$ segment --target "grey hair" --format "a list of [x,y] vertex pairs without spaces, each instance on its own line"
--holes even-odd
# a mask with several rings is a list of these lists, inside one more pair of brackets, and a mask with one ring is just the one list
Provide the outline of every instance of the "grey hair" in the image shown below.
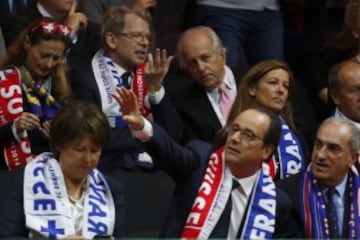
[[359,151],[360,149],[360,131],[354,123],[349,120],[341,118],[333,117],[329,117],[323,121],[321,125],[327,124],[330,123],[338,123],[347,126],[351,135],[349,140],[349,144],[352,150],[355,151]]
[[212,48],[215,52],[219,53],[224,47],[224,46],[220,38],[219,37],[212,28],[205,26],[197,26],[190,28],[184,32],[183,32],[179,38],[177,45],[177,54],[179,58],[179,62],[181,67],[183,67],[184,66],[182,57],[181,52],[181,46],[184,36],[190,32],[201,32],[206,36],[209,38],[212,43]]
[[132,9],[125,6],[119,6],[115,5],[110,7],[104,15],[101,29],[101,33],[103,40],[105,37],[106,33],[110,32],[116,34],[121,33],[123,30],[125,26],[125,15],[128,14],[134,14],[148,22],[151,30],[152,26],[152,21],[151,17],[149,13],[146,9]]

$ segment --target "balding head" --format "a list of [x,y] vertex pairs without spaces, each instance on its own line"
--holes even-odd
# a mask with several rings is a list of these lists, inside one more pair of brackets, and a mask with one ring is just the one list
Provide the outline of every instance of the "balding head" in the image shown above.
[[334,67],[331,72],[329,79],[329,85],[330,95],[337,106],[342,113],[348,118],[356,122],[360,122],[360,63],[354,60],[347,60]]

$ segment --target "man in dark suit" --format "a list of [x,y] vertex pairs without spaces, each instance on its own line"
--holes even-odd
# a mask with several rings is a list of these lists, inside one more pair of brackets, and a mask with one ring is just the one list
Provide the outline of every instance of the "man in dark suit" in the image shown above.
[[226,238],[233,239],[237,237],[244,239],[281,237],[291,237],[292,225],[289,219],[291,204],[286,194],[276,188],[269,174],[267,165],[262,162],[270,157],[278,143],[280,135],[280,125],[276,116],[267,110],[260,108],[246,110],[238,115],[228,130],[226,145],[214,151],[212,145],[203,141],[193,141],[184,147],[178,144],[160,127],[151,123],[140,115],[134,93],[124,88],[119,88],[114,96],[122,108],[125,120],[130,127],[135,138],[141,140],[157,166],[168,173],[176,181],[176,187],[165,226],[162,233],[164,237],[201,239],[214,238]]
[[316,135],[312,156],[312,161],[307,170],[292,177],[277,182],[277,186],[286,192],[293,202],[294,209],[292,214],[301,233],[301,238],[326,239],[340,238],[353,239],[358,239],[360,236],[360,230],[359,226],[360,222],[359,206],[360,202],[358,193],[360,189],[359,175],[353,165],[358,160],[360,147],[360,130],[351,122],[345,119],[333,118],[329,118],[322,123],[319,128]]
[[[145,153],[141,144],[133,139],[127,125],[122,121],[121,110],[111,95],[116,87],[125,86],[132,89],[136,92],[142,107],[142,114],[160,123],[170,123],[178,126],[172,130],[176,136],[181,129],[180,117],[175,118],[176,112],[166,99],[158,104],[148,104],[148,93],[158,90],[156,83],[162,80],[173,57],[166,57],[166,51],[157,50],[153,59],[152,54],[147,61],[152,37],[149,15],[146,10],[132,10],[126,7],[117,6],[112,8],[105,14],[102,29],[102,37],[104,41],[104,47],[97,52],[88,63],[73,68],[70,78],[75,97],[86,101],[90,101],[100,106],[107,117],[112,129],[112,137],[108,145],[104,148],[99,166],[100,169],[111,169],[115,167],[120,167],[129,170],[150,170],[153,166],[150,156]],[[150,99],[150,103],[154,102]]]
[[360,63],[358,59],[352,58],[344,61],[335,66],[330,73],[329,82],[329,93],[331,98],[336,106],[333,115],[336,117],[351,120],[360,130],[360,101],[359,103],[358,98],[360,91]]
[[191,28],[184,32],[180,37],[177,48],[177,53],[180,67],[190,76],[192,84],[173,97],[173,102],[181,116],[184,126],[184,131],[180,142],[185,143],[193,139],[200,139],[206,141],[212,141],[216,133],[221,127],[225,125],[227,118],[227,113],[221,109],[221,86],[228,90],[230,100],[228,104],[230,109],[237,92],[237,85],[240,78],[234,76],[232,70],[226,66],[226,50],[221,41],[216,34],[211,28],[201,26]]
[[76,0],[69,1],[67,0],[37,0],[35,4],[29,5],[30,9],[27,10],[25,14],[19,16],[17,15],[10,15],[2,17],[2,29],[6,46],[8,46],[14,41],[15,41],[23,29],[31,23],[45,17],[55,19],[71,27],[72,31],[70,38],[72,39],[73,45],[67,56],[67,62],[70,67],[79,63],[78,61],[91,58],[95,51],[101,47],[100,42],[100,29],[97,23],[88,21],[86,16],[82,13],[76,11]]

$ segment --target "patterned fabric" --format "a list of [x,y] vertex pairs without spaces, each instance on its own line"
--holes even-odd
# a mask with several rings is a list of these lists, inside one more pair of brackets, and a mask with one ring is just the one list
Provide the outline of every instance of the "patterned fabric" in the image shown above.
[[51,120],[60,109],[61,108],[60,104],[51,94],[51,83],[52,81],[50,76],[42,81],[35,82],[32,78],[29,72],[25,66],[20,66],[20,70],[22,78],[22,85],[24,93],[26,96],[31,108],[32,112],[40,117],[41,122]]
[[[300,201],[301,213],[305,231],[305,238],[320,239],[331,239],[326,211],[326,207],[325,198],[321,190],[321,187],[319,183],[315,178],[311,171],[311,165],[310,163],[307,169],[302,176],[300,183],[299,196],[301,196]],[[349,195],[343,197],[350,199],[350,204],[346,206],[349,210],[348,229],[349,236],[345,238],[354,239],[360,239],[360,218],[359,203],[360,179],[357,170],[352,166],[349,172],[347,182],[347,187],[349,190]]]
[[329,232],[330,238],[338,238],[340,237],[338,225],[338,217],[337,212],[336,199],[337,191],[335,187],[331,187],[333,188],[329,188],[326,194],[327,201],[326,208],[327,215],[329,222]]

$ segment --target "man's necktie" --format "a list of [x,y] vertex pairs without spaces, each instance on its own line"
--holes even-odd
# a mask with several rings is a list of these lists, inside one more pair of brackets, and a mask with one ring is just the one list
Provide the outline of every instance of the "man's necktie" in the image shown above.
[[232,101],[231,94],[230,95],[231,90],[226,87],[224,83],[221,83],[219,87],[219,97],[220,95],[219,101],[220,105],[220,109],[225,119],[227,119],[232,105]]
[[329,188],[326,194],[327,201],[327,205],[326,208],[329,227],[329,230],[330,238],[339,238],[340,236],[340,234],[338,224],[338,217],[337,213],[336,196],[337,192],[336,188],[332,187],[330,188]]
[[227,238],[234,239],[236,238],[239,231],[239,229],[242,218],[244,212],[244,208],[241,206],[245,206],[244,199],[242,196],[243,192],[244,193],[242,188],[238,181],[234,179],[233,178],[233,183],[231,195],[232,207],[230,218],[230,222],[228,234]]
[[131,89],[130,83],[130,79],[131,73],[129,72],[125,72],[121,75],[123,86],[128,89]]

